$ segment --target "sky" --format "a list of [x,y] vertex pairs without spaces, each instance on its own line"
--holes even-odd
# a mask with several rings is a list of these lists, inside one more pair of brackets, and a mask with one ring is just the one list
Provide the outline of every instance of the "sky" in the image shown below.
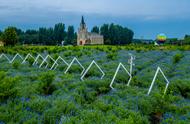
[[61,22],[67,25],[74,25],[76,32],[80,22],[82,14],[84,16],[89,32],[94,25],[100,26],[106,23],[113,23],[121,25],[129,28],[133,30],[135,34],[135,38],[154,39],[160,33],[165,33],[168,37],[173,38],[183,38],[185,34],[190,34],[190,0],[0,0],[0,30],[4,30],[8,26],[15,26],[24,30],[29,29],[37,29],[40,27],[53,27],[57,23]]

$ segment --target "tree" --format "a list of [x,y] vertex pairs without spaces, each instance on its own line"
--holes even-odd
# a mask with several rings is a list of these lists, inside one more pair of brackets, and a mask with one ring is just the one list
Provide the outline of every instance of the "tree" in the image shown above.
[[46,45],[56,45],[56,42],[54,40],[54,32],[53,28],[48,28],[46,31],[46,38],[47,36],[46,40],[47,38]]
[[14,27],[8,27],[8,29],[7,27],[3,33],[2,40],[4,41],[5,45],[11,45],[11,46],[16,44],[18,41],[18,37],[16,31]]
[[190,35],[185,35],[184,40],[184,44],[190,44]]
[[104,37],[105,44],[113,44],[111,45],[120,44],[128,44],[132,42],[133,36],[134,35],[133,31],[125,27],[119,26],[121,25],[116,25],[112,23],[113,24],[108,25],[110,24],[104,24],[103,27],[102,25],[100,29],[101,33]]
[[100,30],[100,34],[104,36],[104,40],[105,42],[103,43],[108,44],[112,44],[110,43],[109,34],[109,25],[107,24],[103,24],[105,25],[101,26]]
[[0,39],[1,41],[2,32],[0,29]]
[[116,26],[112,23],[109,27],[109,38],[111,42],[112,45],[117,44],[114,42],[118,42],[115,40],[117,40],[116,36],[117,38],[117,35],[116,32],[117,34],[116,30]]
[[23,43],[24,37],[23,38],[24,34],[24,31],[23,31],[20,29],[16,27],[11,27],[16,31],[18,38],[18,43]]
[[47,41],[47,36],[46,31],[47,33],[46,29],[47,30],[46,28],[41,28],[43,27],[39,28],[39,42],[45,45]]
[[37,30],[26,30],[26,31],[22,37],[23,37],[23,39],[24,43],[29,44],[35,44],[39,43],[39,35]]
[[95,26],[94,26],[91,31],[93,33],[98,33],[99,35],[99,27]]
[[66,36],[65,28],[65,24],[61,23],[59,23],[55,25],[54,28],[54,40],[57,41],[58,41],[59,45],[64,39],[65,41],[65,34]]
[[73,26],[69,26],[68,29],[67,33],[66,44],[73,44],[74,46],[75,38],[74,27]]

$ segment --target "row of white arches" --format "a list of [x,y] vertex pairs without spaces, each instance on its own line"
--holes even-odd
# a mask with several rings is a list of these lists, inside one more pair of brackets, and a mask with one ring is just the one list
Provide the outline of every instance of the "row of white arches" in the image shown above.
[[[96,62],[95,60],[92,61],[89,66],[85,69],[85,68],[75,56],[70,63],[68,63],[60,56],[57,57],[57,59],[55,59],[50,55],[46,55],[46,57],[44,57],[40,54],[39,53],[36,57],[32,56],[29,52],[26,56],[27,57],[22,57],[18,52],[11,60],[7,55],[3,53],[0,55],[0,59],[3,58],[5,58],[9,63],[13,63],[16,59],[16,58],[20,58],[22,60],[22,64],[25,64],[29,58],[32,58],[34,61],[32,65],[36,65],[39,64],[39,68],[42,68],[44,64],[46,69],[47,68],[48,68],[49,62],[48,64],[48,59],[50,59],[53,63],[51,67],[48,69],[52,70],[55,70],[59,65],[58,61],[60,61],[61,60],[67,67],[64,73],[66,74],[70,69],[74,63],[75,62],[77,62],[79,66],[80,66],[82,70],[81,74],[81,78],[79,78],[83,81],[86,75],[92,67],[94,65],[97,67],[102,74],[101,79],[103,79],[105,75],[105,73],[102,69]],[[120,69],[123,68],[129,77],[129,79],[127,85],[128,86],[130,86],[130,83],[132,79],[132,75],[134,63],[135,57],[131,54],[129,54],[130,58],[128,61],[128,64],[130,64],[130,68],[128,72],[128,69],[121,63],[120,62],[111,81],[110,86],[111,89],[114,89],[113,85],[117,75]],[[168,80],[160,67],[158,67],[155,74],[149,89],[147,94],[148,96],[151,92],[156,79],[159,72],[161,73],[164,78],[166,82],[166,86],[164,91],[164,95],[165,94],[168,88],[170,82]],[[39,58],[40,59],[43,61],[40,63],[38,63]]]

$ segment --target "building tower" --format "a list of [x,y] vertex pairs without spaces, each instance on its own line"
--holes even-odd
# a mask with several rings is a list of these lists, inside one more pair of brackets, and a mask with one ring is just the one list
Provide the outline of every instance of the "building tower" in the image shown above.
[[88,32],[84,19],[83,15],[82,17],[79,29],[78,28],[77,39],[77,45],[97,45],[104,44],[104,40],[103,36],[97,33],[94,33]]
[[78,30],[77,41],[77,45],[84,45],[88,37],[88,33],[86,25],[84,19],[83,15],[82,17],[79,29]]

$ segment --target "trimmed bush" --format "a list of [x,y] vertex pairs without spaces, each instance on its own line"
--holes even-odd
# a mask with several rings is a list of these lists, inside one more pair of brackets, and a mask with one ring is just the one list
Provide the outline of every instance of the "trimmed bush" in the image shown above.
[[16,87],[19,82],[19,77],[8,77],[6,73],[4,72],[0,72],[0,101],[2,101],[6,100],[10,98],[15,98],[18,94],[18,88]]
[[180,53],[178,53],[174,55],[173,58],[173,64],[175,64],[179,62],[183,57],[184,55]]
[[54,73],[50,71],[48,72],[46,72],[41,75],[40,74],[39,80],[40,78],[39,89],[40,93],[46,95],[51,95],[56,89],[55,84],[54,86],[53,82],[55,78],[55,73]]

